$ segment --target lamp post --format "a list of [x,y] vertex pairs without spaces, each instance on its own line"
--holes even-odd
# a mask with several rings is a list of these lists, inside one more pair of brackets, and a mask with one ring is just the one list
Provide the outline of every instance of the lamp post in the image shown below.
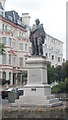
[[20,86],[22,86],[22,72],[21,70],[20,79]]

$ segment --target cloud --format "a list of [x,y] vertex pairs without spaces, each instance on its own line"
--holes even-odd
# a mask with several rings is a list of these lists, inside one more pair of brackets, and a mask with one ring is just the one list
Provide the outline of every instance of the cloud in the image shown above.
[[7,1],[6,4],[6,10],[10,10],[14,9],[15,10],[21,15],[21,13],[28,12],[30,14],[31,18],[31,26],[34,23],[36,18],[39,18],[41,23],[43,23],[46,33],[47,33],[60,40],[64,42],[64,46],[65,46],[66,36],[66,1],[68,0],[5,0]]

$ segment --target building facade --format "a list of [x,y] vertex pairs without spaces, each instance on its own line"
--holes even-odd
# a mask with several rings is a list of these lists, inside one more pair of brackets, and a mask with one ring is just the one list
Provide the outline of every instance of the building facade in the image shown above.
[[[17,75],[18,77],[19,75],[18,79],[21,79],[21,75],[23,70],[26,70],[25,60],[26,60],[28,56],[29,51],[28,47],[29,48],[28,32],[24,23],[23,23],[23,14],[21,18],[18,14],[18,13],[13,10],[14,11],[5,11],[5,0],[0,0],[0,42],[2,42],[5,46],[5,50],[6,54],[2,55],[0,55],[0,78],[3,79],[10,80],[10,84],[13,85],[11,84],[16,84]],[[25,14],[24,16],[27,17],[28,14]],[[28,23],[30,18],[28,15]]]
[[43,46],[43,55],[47,57],[46,58],[50,63],[51,61],[51,66],[54,66],[55,67],[59,65],[62,65],[63,59],[63,42],[47,34],[46,35],[45,44]]

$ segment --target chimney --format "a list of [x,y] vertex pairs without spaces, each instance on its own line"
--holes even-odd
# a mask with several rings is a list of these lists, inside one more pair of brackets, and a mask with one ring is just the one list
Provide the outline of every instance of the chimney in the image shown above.
[[2,5],[4,10],[5,10],[5,4],[6,0],[0,0],[0,1]]
[[29,13],[22,13],[22,21],[25,25],[30,26],[30,18]]

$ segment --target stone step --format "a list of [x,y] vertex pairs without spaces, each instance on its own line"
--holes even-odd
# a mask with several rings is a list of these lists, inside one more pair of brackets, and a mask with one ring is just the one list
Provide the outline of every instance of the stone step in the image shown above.
[[60,103],[58,98],[55,98],[55,95],[49,95],[47,96],[40,96],[42,97],[38,96],[20,96],[20,99],[16,99],[15,102],[15,104],[10,105],[13,106],[30,106],[34,105],[45,106],[49,106],[49,107],[53,105],[53,106],[57,105],[55,106],[60,105],[61,101]]
[[59,102],[59,99],[57,98],[53,98],[55,99],[49,99],[49,104]]
[[29,103],[27,104],[32,104],[36,103],[37,104],[42,104],[40,103],[44,104],[48,104],[55,103],[59,101],[59,99],[57,98],[46,100],[46,98],[44,97],[40,98],[42,97],[21,97],[21,99],[15,100],[16,105],[17,104],[21,103],[19,104]]
[[31,97],[33,96],[30,97],[26,96],[28,97],[22,96],[24,97],[20,97],[20,99],[15,100],[16,105],[18,103],[22,104],[20,103],[24,104],[22,103],[26,103],[30,104],[30,103],[32,104],[37,103],[35,104],[45,103],[47,101],[48,104],[48,100],[46,100],[46,97],[33,97],[35,96]]
[[48,104],[52,107],[56,107],[64,104],[63,103],[62,101],[58,101],[58,102],[50,104]]
[[47,100],[52,99],[56,98],[55,97],[55,95],[47,95]]
[[44,96],[39,97],[41,96],[21,96],[20,95],[19,100],[29,99],[27,100],[35,100],[33,99],[37,100],[35,99],[41,99],[39,100],[43,99],[47,100],[47,96],[42,97]]

